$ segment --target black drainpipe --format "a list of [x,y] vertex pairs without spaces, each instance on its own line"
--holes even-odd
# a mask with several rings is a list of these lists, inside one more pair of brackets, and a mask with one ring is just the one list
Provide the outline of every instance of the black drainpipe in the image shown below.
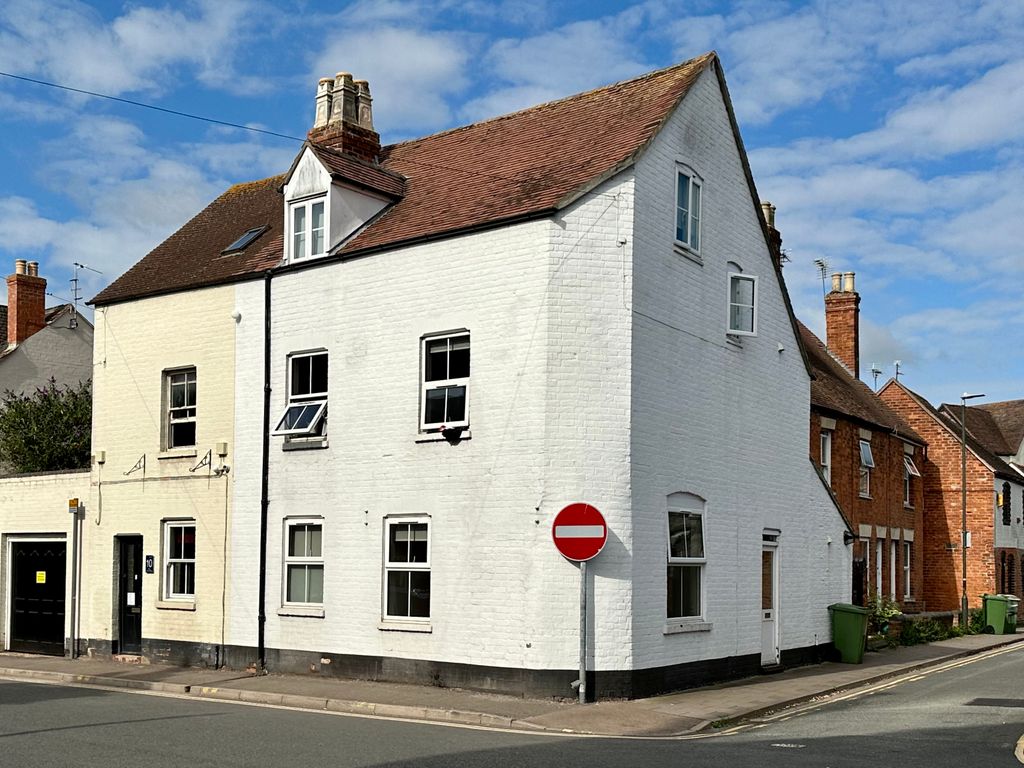
[[259,584],[258,629],[258,651],[260,670],[266,671],[265,626],[266,622],[265,600],[266,591],[267,545],[269,495],[269,444],[270,440],[269,427],[271,396],[271,285],[273,269],[265,271],[264,342],[264,390],[262,444],[261,514],[260,523]]

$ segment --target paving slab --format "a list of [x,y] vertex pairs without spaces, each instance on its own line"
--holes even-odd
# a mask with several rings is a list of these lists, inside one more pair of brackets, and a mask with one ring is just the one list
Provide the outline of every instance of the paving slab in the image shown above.
[[887,649],[865,654],[863,665],[824,663],[651,698],[622,701],[603,701],[582,706],[571,701],[521,698],[447,688],[299,675],[259,674],[245,671],[193,668],[156,664],[130,664],[107,658],[64,658],[0,652],[0,677],[102,686],[116,689],[147,690],[206,698],[333,712],[539,731],[616,736],[663,737],[680,736],[739,721],[805,701],[1024,640],[1024,631],[1015,635],[974,635],[925,645]]

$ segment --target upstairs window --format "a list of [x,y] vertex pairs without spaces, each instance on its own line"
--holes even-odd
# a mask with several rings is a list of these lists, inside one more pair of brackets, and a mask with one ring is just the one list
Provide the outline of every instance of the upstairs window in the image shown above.
[[904,495],[904,506],[909,507],[913,506],[912,485],[912,477],[920,477],[920,473],[915,464],[912,457],[908,455],[904,455],[904,481],[903,485]]
[[831,467],[832,435],[831,431],[822,430],[820,434],[820,465],[822,474],[829,486],[831,486]]
[[448,335],[423,338],[423,367],[421,428],[425,430],[468,426],[468,389],[470,377],[470,335],[464,332]]
[[166,423],[166,448],[170,449],[196,446],[197,391],[196,368],[165,372],[165,400],[167,404]]
[[757,278],[754,276],[736,273],[729,273],[729,300],[728,333],[739,335],[756,335],[757,329]]
[[859,440],[860,457],[859,496],[866,498],[870,498],[871,473],[875,466],[870,442],[866,440]]
[[328,353],[324,351],[292,354],[288,359],[288,404],[273,433],[278,436],[309,437],[323,436],[325,428],[328,390]]
[[675,240],[696,252],[700,251],[700,243],[701,195],[702,187],[700,179],[689,170],[681,168],[677,170]]
[[290,211],[291,239],[291,260],[297,260],[324,255],[326,251],[326,201],[322,198],[291,204]]

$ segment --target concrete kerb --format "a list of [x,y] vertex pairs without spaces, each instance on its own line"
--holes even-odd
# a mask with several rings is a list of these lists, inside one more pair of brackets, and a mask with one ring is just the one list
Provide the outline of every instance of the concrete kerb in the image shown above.
[[926,660],[897,669],[884,672],[846,684],[836,686],[812,693],[805,694],[764,707],[719,719],[706,721],[686,731],[674,735],[678,736],[696,733],[707,729],[714,724],[716,730],[724,727],[737,725],[746,721],[755,721],[759,718],[811,701],[820,697],[827,697],[844,692],[850,692],[888,680],[947,663],[1018,643],[1024,641],[1024,636],[1014,636],[1008,635],[1006,640],[981,648],[964,649],[940,658]]

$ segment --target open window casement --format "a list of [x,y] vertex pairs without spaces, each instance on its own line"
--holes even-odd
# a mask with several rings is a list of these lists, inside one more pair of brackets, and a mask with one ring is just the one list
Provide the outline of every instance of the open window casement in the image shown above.
[[326,400],[310,401],[289,404],[272,434],[276,436],[310,436],[315,435],[326,412]]

